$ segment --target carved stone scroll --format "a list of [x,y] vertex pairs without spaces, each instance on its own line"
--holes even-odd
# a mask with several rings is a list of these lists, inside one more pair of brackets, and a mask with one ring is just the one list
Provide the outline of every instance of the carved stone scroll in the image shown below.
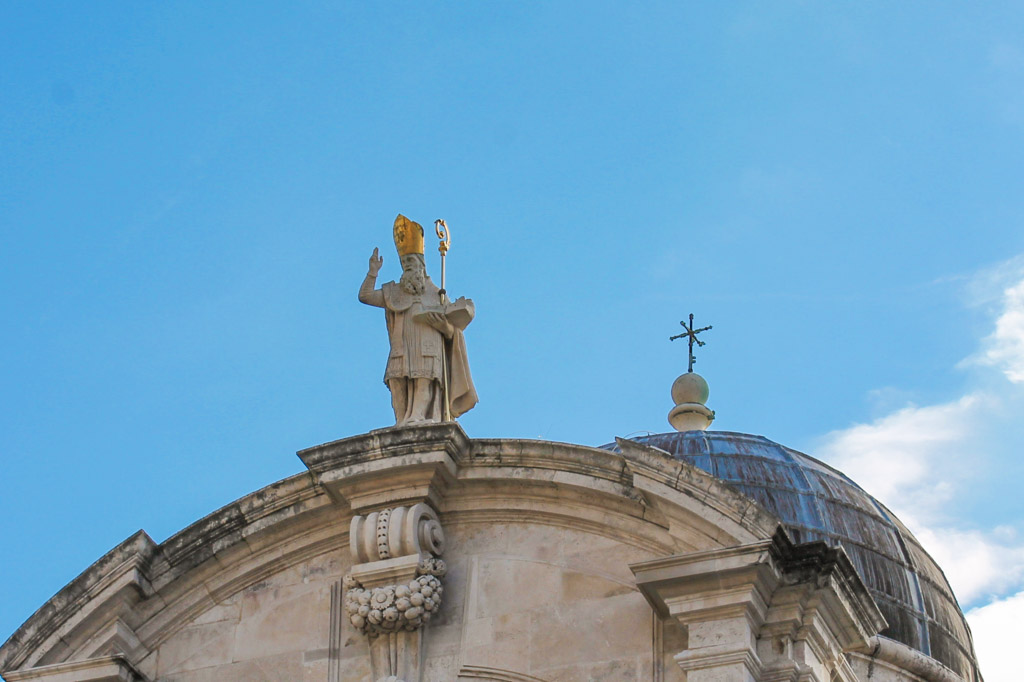
[[353,516],[350,527],[350,541],[353,559],[358,564],[417,554],[442,555],[444,548],[444,534],[437,515],[431,507],[423,502],[409,507],[402,506],[371,513],[364,516]]

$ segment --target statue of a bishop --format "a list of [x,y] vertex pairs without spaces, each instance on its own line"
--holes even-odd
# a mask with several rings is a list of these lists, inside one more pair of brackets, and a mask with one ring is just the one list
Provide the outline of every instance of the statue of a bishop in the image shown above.
[[478,400],[469,369],[463,332],[474,316],[474,305],[470,299],[460,298],[453,302],[431,281],[425,270],[423,227],[399,214],[394,223],[393,234],[403,272],[399,282],[390,281],[375,289],[376,280],[383,261],[376,247],[370,258],[368,272],[359,290],[358,298],[363,303],[384,309],[391,350],[383,379],[390,391],[397,425],[441,421],[459,416],[473,407]]

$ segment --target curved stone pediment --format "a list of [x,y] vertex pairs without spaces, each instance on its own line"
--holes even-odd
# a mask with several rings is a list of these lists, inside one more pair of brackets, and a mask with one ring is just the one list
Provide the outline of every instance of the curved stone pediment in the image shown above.
[[150,682],[263,679],[361,681],[371,675],[366,636],[349,622],[341,580],[353,570],[349,535],[352,518],[423,503],[435,510],[444,530],[444,600],[421,636],[423,681],[463,679],[528,680],[562,679],[565,669],[590,669],[593,679],[679,679],[671,653],[682,635],[655,615],[636,584],[630,565],[663,557],[770,540],[779,522],[750,499],[698,469],[651,448],[624,443],[621,453],[583,446],[532,440],[468,438],[455,423],[380,430],[299,452],[308,470],[231,503],[158,545],[140,531],[99,560],[40,609],[0,649],[0,670],[10,679],[44,667],[116,656]]

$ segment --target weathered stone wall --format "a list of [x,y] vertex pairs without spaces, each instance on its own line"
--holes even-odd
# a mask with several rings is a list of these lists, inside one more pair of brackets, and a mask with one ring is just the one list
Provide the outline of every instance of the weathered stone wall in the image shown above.
[[427,631],[428,663],[425,679],[455,679],[463,665],[531,675],[550,682],[593,680],[648,680],[653,676],[653,619],[649,605],[635,588],[627,563],[650,555],[643,550],[570,528],[547,525],[504,523],[491,526],[476,524],[451,527],[450,572],[446,583],[452,586],[440,622],[432,622]]
[[[670,625],[669,645],[663,653],[650,607],[636,588],[628,564],[651,557],[650,552],[607,537],[549,524],[512,523],[447,525],[448,548],[445,553],[449,568],[441,611],[425,630],[425,680],[455,680],[465,668],[478,677],[491,671],[527,675],[549,682],[596,680],[683,680],[682,674],[671,659],[673,636],[678,640],[678,629]],[[212,606],[165,641],[138,666],[149,678],[163,682],[209,682],[231,680],[329,680],[331,590],[351,565],[346,546],[271,575]],[[367,644],[364,636],[342,617],[337,682],[365,682],[370,676]]]
[[331,586],[346,570],[345,552],[333,551],[267,577],[220,601],[175,633],[138,665],[151,679],[163,682],[218,682],[231,680],[327,681]]

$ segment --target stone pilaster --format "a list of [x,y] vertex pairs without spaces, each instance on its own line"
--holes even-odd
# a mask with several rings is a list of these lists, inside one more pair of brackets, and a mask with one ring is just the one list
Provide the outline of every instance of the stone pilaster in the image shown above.
[[353,566],[342,582],[343,598],[333,605],[343,612],[337,615],[366,636],[374,682],[420,682],[424,650],[422,631],[439,608],[444,590],[444,534],[437,512],[448,486],[455,480],[458,464],[465,460],[471,443],[458,424],[451,422],[389,428],[300,451],[298,455],[336,503],[350,508],[353,513],[348,536]]
[[675,660],[686,673],[688,682],[754,682],[760,679],[762,664],[758,655],[756,639],[768,607],[768,602],[780,579],[780,573],[770,560],[771,541],[749,545],[663,558],[632,565],[638,586],[661,617],[674,619],[687,631],[687,648],[676,655]]
[[816,542],[794,547],[781,529],[772,539],[746,545],[657,559],[631,565],[639,588],[660,616],[676,620],[687,632],[687,647],[674,657],[691,682],[823,682],[856,680],[842,653],[867,648],[869,638],[884,626],[884,621],[843,551]]

